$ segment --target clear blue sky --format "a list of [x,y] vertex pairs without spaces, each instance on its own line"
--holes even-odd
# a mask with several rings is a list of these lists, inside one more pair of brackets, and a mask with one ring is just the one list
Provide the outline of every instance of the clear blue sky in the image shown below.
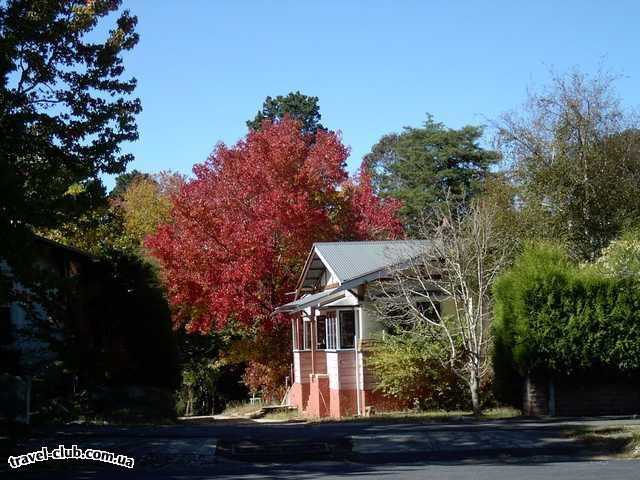
[[[151,172],[167,169],[190,173],[193,164],[204,161],[217,142],[234,143],[246,133],[245,121],[253,117],[267,95],[274,96],[296,90],[319,97],[323,125],[343,133],[343,141],[352,148],[348,169],[355,171],[362,157],[381,136],[407,125],[420,126],[427,111],[450,127],[481,123],[521,104],[527,88],[547,82],[551,66],[560,72],[575,66],[592,73],[602,64],[622,77],[616,86],[626,105],[632,109],[640,105],[640,30],[640,1],[482,1],[341,1],[139,0],[126,5],[139,19],[140,44],[126,58],[127,72],[137,78],[144,111],[139,117],[140,140],[126,148],[137,156],[128,168]],[[107,187],[113,186],[113,179],[106,179]]]

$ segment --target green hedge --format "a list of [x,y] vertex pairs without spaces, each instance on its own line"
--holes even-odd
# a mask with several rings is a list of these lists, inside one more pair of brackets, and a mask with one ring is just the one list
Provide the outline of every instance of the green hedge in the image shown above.
[[494,291],[495,305],[493,359],[496,395],[502,401],[520,402],[519,391],[523,376],[531,374],[551,375],[555,377],[574,377],[596,372],[616,376],[633,374],[640,371],[640,283],[635,277],[607,276],[590,266],[581,267],[573,263],[561,248],[550,245],[529,246],[511,268],[497,280]]

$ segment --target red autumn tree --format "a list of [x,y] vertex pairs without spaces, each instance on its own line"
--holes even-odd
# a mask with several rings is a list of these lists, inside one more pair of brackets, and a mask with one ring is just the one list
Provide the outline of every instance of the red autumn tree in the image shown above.
[[273,309],[287,300],[285,294],[294,288],[300,269],[313,242],[344,239],[395,238],[403,232],[396,214],[398,204],[380,201],[373,193],[368,175],[362,173],[357,184],[348,180],[344,164],[349,152],[335,132],[322,131],[312,134],[302,132],[297,121],[287,118],[275,123],[266,123],[261,130],[251,132],[233,147],[220,144],[206,162],[194,167],[195,179],[187,183],[175,197],[171,222],[160,227],[157,233],[147,239],[147,245],[162,265],[171,302],[176,312],[176,323],[187,325],[188,330],[205,332],[212,328],[221,328],[230,320],[249,325],[258,321],[265,325],[271,323]]
[[[368,174],[362,172],[356,182],[349,180],[344,166],[349,152],[335,132],[322,130],[312,133],[304,132],[297,121],[287,117],[274,123],[266,122],[232,147],[219,144],[206,163],[194,166],[195,179],[186,183],[174,197],[171,221],[159,227],[157,233],[147,238],[146,245],[162,266],[176,326],[184,326],[193,333],[225,328],[226,324],[245,325],[248,331],[265,333],[257,338],[253,347],[240,346],[241,351],[250,353],[246,381],[260,384],[266,378],[284,377],[288,371],[288,351],[274,356],[273,350],[282,350],[282,338],[289,342],[288,321],[272,314],[276,307],[292,298],[285,293],[292,291],[312,243],[318,241],[397,238],[403,231],[397,215],[398,203],[381,201],[373,192]],[[268,388],[276,395],[277,389],[270,384]]]
[[371,175],[363,164],[355,181],[348,180],[343,187],[345,199],[345,209],[341,217],[343,238],[356,240],[371,239],[392,239],[400,237],[403,233],[403,227],[398,216],[398,211],[402,205],[399,200],[392,198],[382,199],[374,193]]

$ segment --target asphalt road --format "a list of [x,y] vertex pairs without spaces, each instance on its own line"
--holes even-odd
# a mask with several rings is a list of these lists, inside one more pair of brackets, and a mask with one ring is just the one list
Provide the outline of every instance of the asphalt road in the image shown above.
[[599,426],[640,423],[637,419],[592,420],[574,419],[562,421],[498,421],[479,423],[388,424],[375,422],[300,424],[257,424],[253,422],[219,422],[191,425],[119,427],[71,426],[41,429],[14,447],[15,453],[33,452],[45,446],[52,449],[61,444],[68,448],[75,443],[81,448],[103,449],[135,458],[135,468],[131,470],[99,462],[49,461],[14,469],[0,466],[0,478],[50,479],[65,478],[89,479],[148,478],[204,479],[211,478],[376,478],[465,479],[586,479],[640,479],[640,461],[591,461],[592,455],[563,433],[563,429],[580,425]]
[[28,479],[82,479],[86,480],[127,479],[133,478],[148,479],[204,480],[209,479],[259,479],[263,478],[284,479],[345,479],[368,478],[402,479],[495,480],[536,480],[540,479],[569,480],[638,479],[640,475],[640,461],[618,460],[620,461],[584,461],[578,462],[568,461],[556,462],[532,461],[502,464],[493,462],[485,463],[430,463],[366,465],[325,462],[305,463],[291,465],[219,464],[213,469],[205,473],[181,471],[165,472],[149,472],[127,471],[115,468],[107,470],[73,469],[53,472],[20,472],[15,474],[13,478]]

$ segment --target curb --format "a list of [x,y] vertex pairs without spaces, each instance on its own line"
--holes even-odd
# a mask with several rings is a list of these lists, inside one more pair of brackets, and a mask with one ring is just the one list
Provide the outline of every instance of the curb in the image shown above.
[[504,457],[518,459],[538,457],[566,457],[590,459],[597,453],[589,450],[580,445],[568,445],[563,447],[547,448],[543,447],[525,448],[498,448],[476,449],[441,451],[409,452],[381,452],[357,453],[350,456],[349,460],[360,463],[371,464],[402,463],[411,463],[429,461],[433,462],[462,460],[471,461],[491,460],[496,461],[504,460]]

